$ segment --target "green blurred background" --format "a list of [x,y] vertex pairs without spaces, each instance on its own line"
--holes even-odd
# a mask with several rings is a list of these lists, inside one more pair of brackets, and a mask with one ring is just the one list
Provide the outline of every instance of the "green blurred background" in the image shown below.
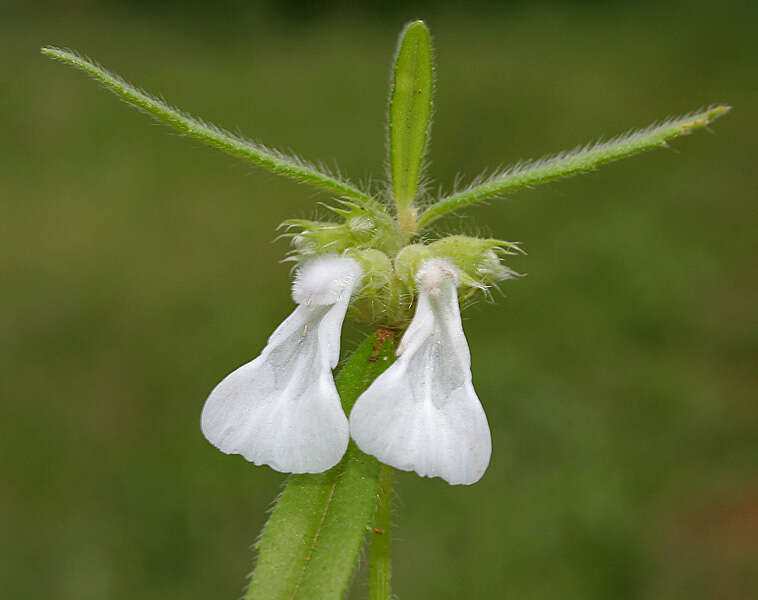
[[[455,487],[402,472],[398,477],[394,559],[398,598],[643,599],[755,598],[758,594],[758,407],[758,283],[756,275],[758,116],[758,13],[753,2],[474,3],[383,3],[114,2],[82,1],[0,5],[0,539],[0,585],[3,597],[81,600],[238,598],[252,563],[252,543],[284,476],[215,451],[199,433],[199,411],[208,392],[228,371],[256,355],[277,323],[292,310],[285,242],[271,242],[282,219],[317,215],[316,202],[329,197],[254,169],[155,125],[80,74],[38,55],[43,44],[76,48],[172,103],[232,130],[340,167],[358,181],[383,177],[385,88],[397,33],[410,18],[425,17],[435,37],[438,65],[437,104],[429,173],[444,189],[485,169],[553,152],[712,103],[731,103],[736,109],[707,132],[676,141],[672,151],[658,151],[484,206],[443,224],[441,230],[491,234],[522,242],[529,255],[509,263],[529,276],[506,284],[495,304],[481,303],[465,314],[475,385],[491,422],[494,448],[490,470],[475,487]],[[355,347],[362,332],[348,326],[342,349]],[[351,596],[365,598],[366,583],[358,576]]]

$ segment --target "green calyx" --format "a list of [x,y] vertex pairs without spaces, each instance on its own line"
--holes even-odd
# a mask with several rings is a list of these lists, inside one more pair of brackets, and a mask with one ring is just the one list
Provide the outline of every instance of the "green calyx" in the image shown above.
[[396,328],[404,326],[411,318],[417,292],[415,276],[425,259],[441,258],[450,262],[458,272],[459,297],[468,302],[480,292],[487,296],[490,289],[505,280],[518,276],[514,271],[502,263],[502,257],[521,252],[517,244],[496,239],[454,235],[442,238],[428,244],[412,243],[396,248],[397,236],[391,231],[382,231],[383,220],[375,220],[357,208],[344,211],[344,223],[334,223],[299,220],[286,221],[284,226],[294,230],[283,234],[290,237],[293,247],[288,260],[304,262],[319,254],[334,253],[354,258],[360,263],[364,274],[361,288],[353,297],[350,309],[351,320]]
[[290,237],[293,248],[289,255],[289,260],[300,261],[324,253],[343,253],[350,249],[377,249],[393,255],[404,243],[404,236],[398,229],[393,218],[380,207],[369,203],[340,200],[338,206],[324,205],[333,213],[342,218],[342,222],[316,221],[301,219],[290,219],[280,224],[280,229],[286,229],[281,237]]
[[504,280],[519,276],[516,272],[501,263],[501,256],[523,253],[518,244],[495,239],[487,239],[477,238],[461,235],[453,235],[436,241],[430,244],[429,249],[437,256],[449,259],[459,271],[459,285],[484,291]]
[[350,309],[350,315],[353,320],[366,323],[383,322],[394,325],[401,323],[405,316],[400,309],[400,295],[401,291],[397,283],[392,262],[385,252],[374,249],[359,250],[353,249],[348,251],[346,255],[356,259],[360,264],[363,270],[362,287],[354,297]]

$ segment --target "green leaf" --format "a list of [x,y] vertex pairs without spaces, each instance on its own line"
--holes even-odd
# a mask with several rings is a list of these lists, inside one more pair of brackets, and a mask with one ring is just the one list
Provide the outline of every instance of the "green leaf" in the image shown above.
[[650,149],[666,147],[669,140],[688,134],[707,125],[730,110],[729,106],[716,106],[618,137],[605,142],[588,145],[578,150],[562,153],[542,159],[521,163],[509,168],[433,204],[419,217],[418,224],[419,229],[423,228],[444,215],[484,200],[558,179],[590,171],[601,165]]
[[402,227],[402,214],[410,214],[421,174],[428,141],[431,121],[434,82],[433,73],[433,57],[429,31],[422,21],[415,21],[406,26],[401,34],[394,64],[392,83],[389,106],[389,151],[393,191]]
[[[246,596],[246,600],[336,600],[344,597],[351,581],[364,539],[375,512],[380,464],[373,458],[361,452],[351,440],[345,456],[339,465],[324,473],[312,475],[293,475],[289,478],[255,547],[259,557]],[[340,370],[336,383],[347,415],[358,397],[378,375],[393,362],[397,332],[381,328],[359,346]]]
[[343,197],[347,197],[368,202],[371,198],[351,184],[306,162],[295,156],[289,156],[282,152],[242,138],[190,115],[133,86],[117,75],[111,73],[96,63],[73,52],[51,47],[41,48],[43,54],[80,69],[92,77],[129,104],[185,134],[226,153],[246,160],[260,167],[303,183],[307,183]]

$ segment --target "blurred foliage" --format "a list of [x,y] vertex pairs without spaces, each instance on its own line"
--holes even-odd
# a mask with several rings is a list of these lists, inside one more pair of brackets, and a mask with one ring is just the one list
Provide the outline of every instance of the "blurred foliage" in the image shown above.
[[[383,176],[385,93],[394,40],[406,19],[427,17],[436,41],[439,80],[430,174],[449,190],[457,175],[556,151],[717,101],[736,107],[708,133],[677,141],[672,152],[656,152],[476,209],[466,219],[443,222],[442,229],[482,232],[522,242],[529,256],[513,258],[511,266],[529,276],[507,284],[496,304],[480,304],[465,314],[476,386],[493,428],[493,463],[482,482],[465,489],[400,473],[396,515],[395,584],[399,598],[559,598],[742,599],[758,595],[758,509],[757,436],[758,284],[756,270],[756,3],[484,3],[463,11],[442,3],[343,10],[345,3],[218,3],[99,2],[83,0],[0,7],[0,283],[0,532],[0,583],[8,598],[237,598],[252,565],[250,546],[284,477],[217,452],[199,434],[199,413],[206,394],[222,376],[257,353],[276,324],[291,310],[283,242],[271,243],[283,218],[317,216],[318,193],[260,172],[155,126],[83,77],[38,55],[40,45],[55,44],[80,49],[139,85],[209,120],[310,158],[333,157],[347,173],[363,180]],[[363,333],[346,331],[344,349],[354,348]],[[352,596],[363,597],[366,585],[358,578]]]

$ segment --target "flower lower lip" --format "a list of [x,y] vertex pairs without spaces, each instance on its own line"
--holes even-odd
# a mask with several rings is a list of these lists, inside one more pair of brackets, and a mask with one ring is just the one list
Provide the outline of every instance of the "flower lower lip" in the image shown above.
[[302,266],[296,276],[292,294],[299,305],[271,336],[260,356],[228,375],[211,393],[204,406],[201,418],[202,429],[208,440],[224,452],[240,454],[254,464],[266,464],[279,471],[294,473],[315,473],[327,470],[339,462],[347,447],[349,437],[348,424],[331,374],[338,361],[341,329],[351,294],[359,284],[361,276],[360,268],[354,259],[325,255]]

